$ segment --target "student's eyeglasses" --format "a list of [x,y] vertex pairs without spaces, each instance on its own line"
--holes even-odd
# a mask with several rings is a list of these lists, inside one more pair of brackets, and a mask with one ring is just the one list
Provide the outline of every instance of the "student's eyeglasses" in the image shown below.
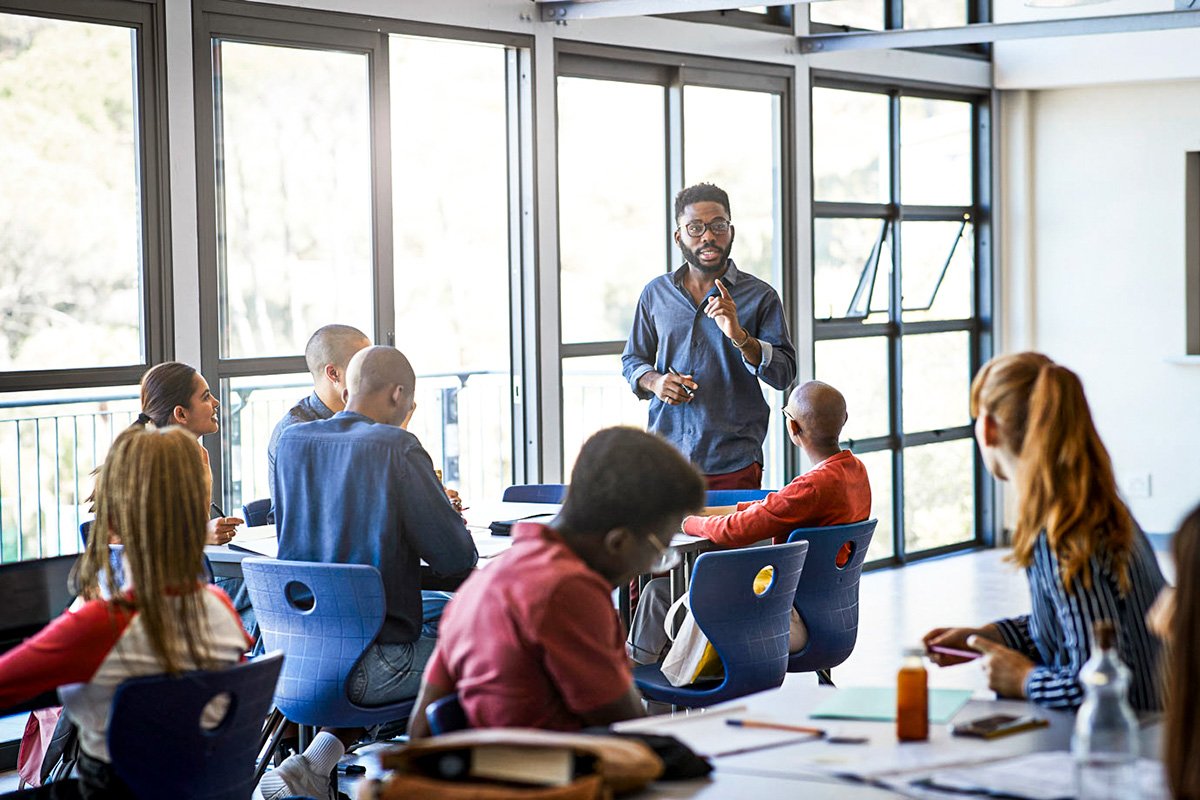
[[716,236],[722,236],[728,233],[732,224],[727,220],[719,218],[708,223],[707,224],[699,221],[692,221],[681,227],[691,238],[698,238],[702,236],[706,230],[710,231]]
[[666,572],[677,566],[680,561],[680,553],[675,549],[662,545],[654,535],[649,535],[646,538],[655,549],[657,554],[655,559],[649,568],[649,572],[654,573]]
[[782,414],[789,420],[796,422],[799,422],[791,414],[786,406],[781,408]]

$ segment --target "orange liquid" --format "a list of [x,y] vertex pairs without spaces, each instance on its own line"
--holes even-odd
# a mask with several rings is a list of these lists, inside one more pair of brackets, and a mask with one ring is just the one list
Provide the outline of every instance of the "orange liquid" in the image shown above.
[[920,741],[928,739],[928,706],[927,673],[923,666],[918,667],[905,667],[899,670],[897,678],[897,736],[900,741]]

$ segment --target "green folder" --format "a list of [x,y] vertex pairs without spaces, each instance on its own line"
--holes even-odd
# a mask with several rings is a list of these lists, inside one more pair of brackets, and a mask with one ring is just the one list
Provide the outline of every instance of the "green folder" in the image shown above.
[[[835,694],[820,704],[809,717],[827,719],[846,719],[880,721],[894,721],[896,717],[896,689],[892,687],[849,687],[838,689]],[[945,724],[969,701],[973,693],[969,690],[929,688],[928,693],[929,717],[930,723]]]

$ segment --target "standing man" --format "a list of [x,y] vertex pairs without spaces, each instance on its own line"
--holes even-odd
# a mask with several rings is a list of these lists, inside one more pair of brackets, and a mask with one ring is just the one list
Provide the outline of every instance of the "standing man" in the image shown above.
[[648,429],[670,441],[705,474],[708,489],[761,488],[763,448],[770,412],[758,380],[783,391],[796,377],[796,358],[780,298],[770,284],[739,270],[729,256],[735,235],[727,193],[713,184],[702,183],[682,190],[675,199],[675,240],[686,262],[675,271],[654,279],[643,289],[623,356],[623,374],[637,397],[650,400]]
[[[288,427],[300,423],[328,419],[345,407],[343,396],[347,366],[351,358],[359,351],[371,345],[369,338],[357,328],[340,324],[330,324],[322,327],[312,334],[305,349],[306,364],[313,378],[313,392],[296,403],[275,426],[268,444],[268,488],[273,501],[276,497],[275,474],[276,454],[280,437]],[[274,508],[270,521],[274,522]]]

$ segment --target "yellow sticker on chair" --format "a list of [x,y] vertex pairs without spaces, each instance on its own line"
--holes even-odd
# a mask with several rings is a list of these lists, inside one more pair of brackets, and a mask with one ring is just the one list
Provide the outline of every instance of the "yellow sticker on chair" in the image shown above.
[[[709,642],[706,646],[691,680],[692,683],[707,679],[717,679],[723,677],[724,673],[723,665],[713,645]],[[754,593],[760,597],[768,591],[773,581],[774,573],[774,567],[769,565],[762,568],[755,577],[753,584]]]

